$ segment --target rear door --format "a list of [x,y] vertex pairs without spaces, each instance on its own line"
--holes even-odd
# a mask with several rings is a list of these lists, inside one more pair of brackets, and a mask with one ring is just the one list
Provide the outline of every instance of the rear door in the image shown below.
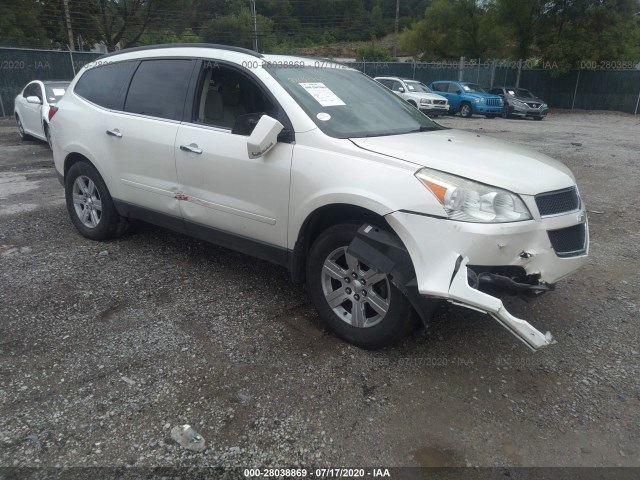
[[[187,58],[161,58],[106,64],[84,74],[75,87],[75,93],[102,107],[95,130],[95,143],[100,146],[97,153],[101,156],[100,166],[108,170],[108,178],[116,185],[108,185],[115,200],[119,202],[120,207],[135,214],[150,215],[150,211],[162,213],[169,217],[164,220],[181,222],[181,215],[176,194],[178,190],[174,151],[174,144],[183,111],[186,94],[195,61]],[[160,222],[164,217],[158,217],[155,221]]]

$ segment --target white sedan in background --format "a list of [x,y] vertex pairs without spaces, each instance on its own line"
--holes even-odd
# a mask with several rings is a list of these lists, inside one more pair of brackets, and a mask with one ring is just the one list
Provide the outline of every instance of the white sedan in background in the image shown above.
[[18,126],[19,134],[22,139],[33,137],[46,141],[51,145],[51,140],[49,130],[49,114],[50,110],[63,96],[70,82],[68,81],[42,81],[36,80],[27,84],[23,90],[16,96],[14,104],[14,116]]

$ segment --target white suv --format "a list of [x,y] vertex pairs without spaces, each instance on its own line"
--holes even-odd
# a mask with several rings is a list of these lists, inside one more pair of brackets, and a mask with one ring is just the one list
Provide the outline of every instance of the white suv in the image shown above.
[[336,64],[302,58],[262,55],[240,48],[193,44],[131,49],[108,55],[76,75],[51,121],[55,167],[65,188],[68,211],[79,233],[97,241],[123,234],[129,219],[142,219],[288,267],[295,282],[306,284],[321,318],[340,338],[371,349],[399,341],[414,325],[413,308],[425,323],[441,298],[491,315],[534,350],[551,343],[551,336],[510,315],[494,292],[542,293],[586,262],[588,234],[585,212],[573,176],[566,166],[544,155],[472,133],[443,128],[363,73]]
[[376,77],[374,79],[390,89],[400,97],[404,99],[425,114],[435,117],[439,115],[447,114],[449,111],[448,99],[445,97],[432,92],[426,85],[416,80],[404,79],[396,77]]

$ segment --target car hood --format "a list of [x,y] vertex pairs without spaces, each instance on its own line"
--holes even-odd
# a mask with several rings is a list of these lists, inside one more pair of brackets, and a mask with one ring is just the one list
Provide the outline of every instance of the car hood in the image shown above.
[[463,92],[463,95],[466,96],[481,98],[501,98],[498,96],[493,94],[478,92]]
[[414,96],[418,98],[424,98],[434,100],[447,100],[446,98],[440,95],[432,93],[428,93],[420,92],[417,93],[413,92],[409,92],[409,94]]
[[545,155],[510,143],[464,131],[448,129],[434,131],[399,135],[349,139],[357,146],[363,149],[478,181],[486,184],[503,188],[519,194],[530,195],[566,188],[575,185],[575,180],[571,172],[564,164]]
[[535,97],[534,97],[514,96],[516,97],[510,97],[524,102],[531,103],[542,103],[540,104],[547,103],[542,100],[542,99]]

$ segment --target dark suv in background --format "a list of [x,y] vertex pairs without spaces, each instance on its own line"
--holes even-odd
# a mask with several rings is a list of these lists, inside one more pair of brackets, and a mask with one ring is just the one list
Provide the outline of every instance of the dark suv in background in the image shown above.
[[502,112],[502,117],[507,118],[510,116],[531,117],[537,120],[542,120],[548,113],[548,105],[541,99],[537,97],[527,89],[517,87],[506,86],[502,87],[495,87],[489,90],[490,93],[500,96],[504,102],[504,108]]

